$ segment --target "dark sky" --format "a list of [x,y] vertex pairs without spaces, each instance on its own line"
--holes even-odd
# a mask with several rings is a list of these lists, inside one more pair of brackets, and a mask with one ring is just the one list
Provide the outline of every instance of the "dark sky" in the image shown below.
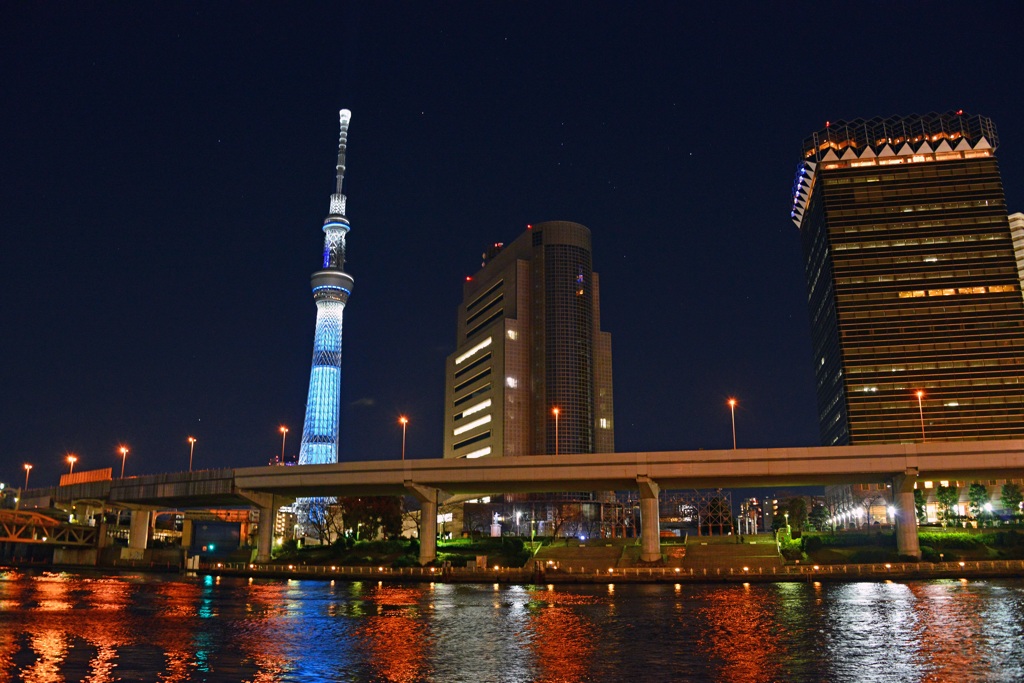
[[802,258],[797,230],[788,217],[792,181],[802,139],[829,120],[963,109],[992,116],[1001,132],[1000,158],[1010,211],[1024,209],[1024,94],[1019,76],[1022,11],[1017,3],[766,3],[646,4],[639,11],[620,3],[275,3],[22,3],[0,8],[0,283],[0,481],[21,482],[23,461],[34,463],[32,484],[54,484],[67,451],[80,455],[79,469],[118,466],[117,444],[129,445],[128,475],[186,469],[189,434],[197,436],[196,467],[263,465],[280,450],[279,424],[289,425],[288,451],[298,451],[316,320],[308,276],[319,266],[323,222],[333,184],[338,108],[352,109],[346,190],[351,228],[347,268],[357,281],[344,322],[341,460],[398,458],[400,450],[399,412],[409,414],[408,456],[440,457],[444,358],[452,349],[463,277],[476,271],[486,243],[513,240],[528,223],[570,219],[590,227],[602,289],[602,325],[613,337],[617,451],[722,448],[732,445],[727,397],[736,395],[739,446],[814,446],[818,439]]

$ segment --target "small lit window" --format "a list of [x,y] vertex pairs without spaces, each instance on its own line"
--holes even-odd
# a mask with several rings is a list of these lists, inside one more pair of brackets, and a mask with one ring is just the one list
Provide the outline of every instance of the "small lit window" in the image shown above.
[[609,425],[608,420],[605,418],[600,418],[599,423],[600,428],[605,429],[607,429]]
[[506,385],[510,388],[517,388],[518,384],[517,379],[510,376],[506,378]]
[[507,337],[511,340],[516,340],[517,338],[517,334],[516,330],[509,329],[507,332]]
[[924,488],[927,489],[931,489],[933,486],[933,482],[929,481],[925,481],[924,484]]

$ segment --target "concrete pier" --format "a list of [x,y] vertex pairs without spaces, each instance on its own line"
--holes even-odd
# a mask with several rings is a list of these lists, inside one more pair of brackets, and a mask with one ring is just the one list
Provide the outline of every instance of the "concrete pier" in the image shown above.
[[914,484],[917,479],[916,473],[909,471],[904,474],[894,476],[892,482],[893,499],[896,510],[896,529],[897,549],[900,554],[921,559],[921,552],[919,543],[914,495]]
[[645,476],[637,476],[637,483],[640,495],[641,529],[641,551],[640,560],[646,562],[653,562],[661,560],[659,501],[660,488],[657,483]]

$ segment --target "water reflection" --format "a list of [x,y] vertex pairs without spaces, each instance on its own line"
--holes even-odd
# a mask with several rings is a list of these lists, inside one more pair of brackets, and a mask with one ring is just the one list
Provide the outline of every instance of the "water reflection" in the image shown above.
[[1024,583],[1019,580],[963,582],[735,585],[636,585],[522,586],[321,582],[85,575],[0,573],[0,683],[11,681],[241,681],[257,683],[308,681],[610,681],[635,678],[647,681],[704,680],[737,681],[941,681],[1024,680]]
[[698,642],[720,665],[716,678],[729,682],[775,681],[780,679],[779,629],[775,625],[777,603],[769,592],[764,590],[752,591],[749,585],[711,588],[705,597],[700,613],[706,626],[703,637]]
[[424,596],[424,589],[420,587],[392,586],[379,585],[366,594],[365,600],[376,607],[371,614],[365,617],[361,626],[356,632],[361,644],[365,646],[376,675],[384,680],[405,683],[422,680],[430,638],[426,623],[420,617],[419,604]]
[[558,590],[535,591],[530,606],[530,618],[528,623],[529,645],[534,654],[534,660],[539,680],[555,683],[566,683],[589,680],[590,666],[598,634],[592,623],[575,608],[581,605],[595,604],[596,597]]

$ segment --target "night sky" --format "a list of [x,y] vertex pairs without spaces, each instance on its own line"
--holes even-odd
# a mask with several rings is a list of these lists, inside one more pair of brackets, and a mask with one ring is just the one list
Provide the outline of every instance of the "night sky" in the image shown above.
[[195,468],[264,465],[280,451],[279,424],[289,426],[287,451],[298,451],[311,361],[315,314],[308,276],[320,266],[323,222],[334,180],[338,108],[352,109],[346,180],[350,221],[347,268],[357,282],[344,320],[341,461],[400,457],[399,413],[409,414],[408,457],[441,456],[444,359],[453,349],[463,278],[477,270],[486,244],[512,241],[529,223],[569,219],[589,226],[601,284],[602,328],[612,334],[617,451],[731,447],[728,396],[738,397],[737,428],[740,447],[808,446],[819,443],[799,232],[789,219],[791,185],[803,138],[832,120],[962,109],[991,116],[1001,132],[1000,162],[1010,211],[1024,210],[1024,91],[1018,74],[1023,12],[1018,3],[709,3],[714,9],[679,3],[631,9],[624,3],[352,3],[19,3],[0,8],[0,283],[0,481],[23,482],[22,462],[33,462],[32,485],[55,484],[68,451],[80,456],[76,470],[120,465],[117,445],[128,444],[127,475],[187,469],[189,435],[196,436]]

